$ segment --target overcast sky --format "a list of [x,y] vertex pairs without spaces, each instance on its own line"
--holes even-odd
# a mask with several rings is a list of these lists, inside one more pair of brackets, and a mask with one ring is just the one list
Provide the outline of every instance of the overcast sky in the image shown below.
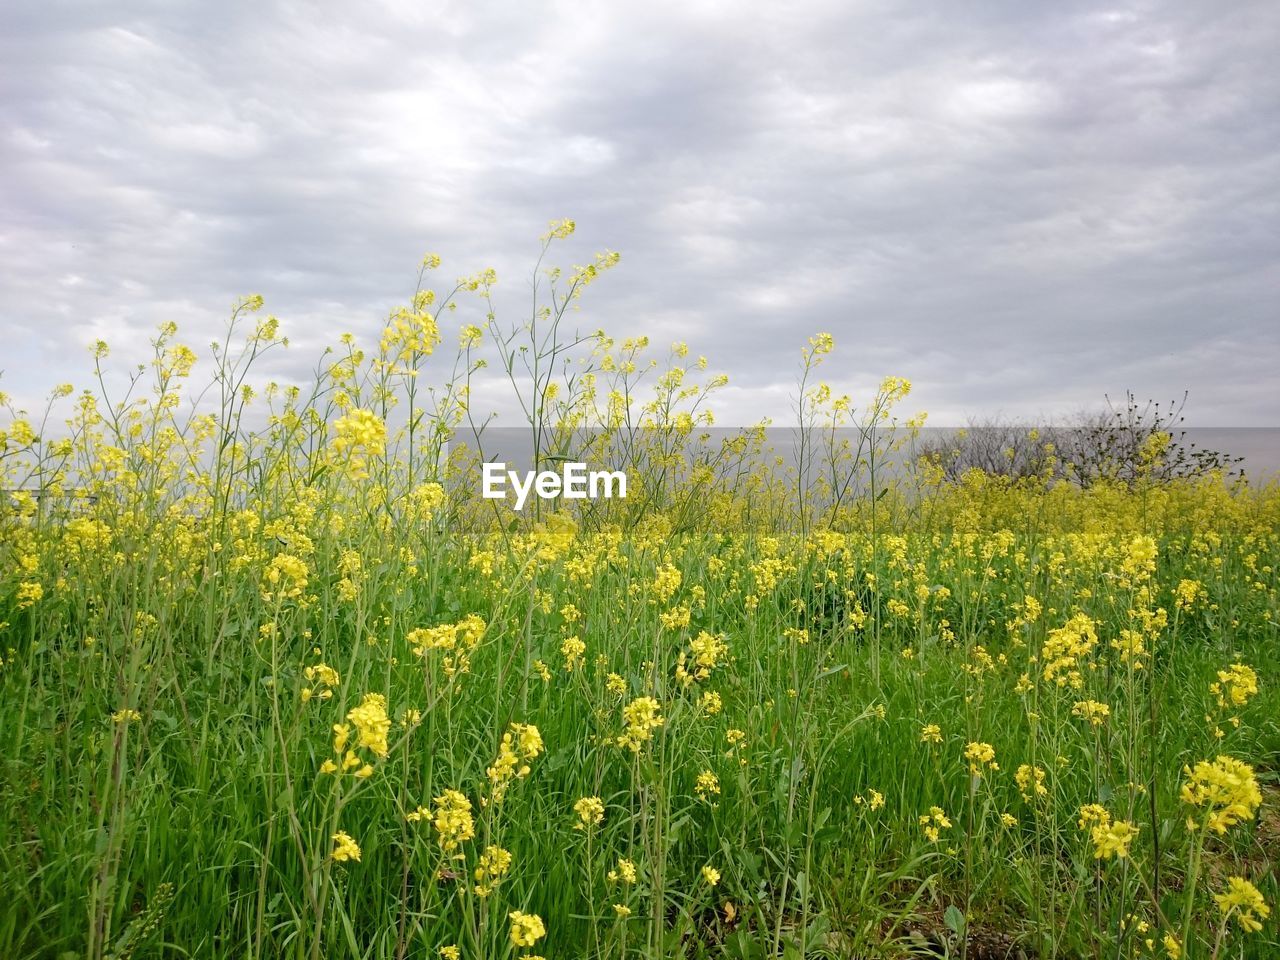
[[87,345],[101,336],[132,358],[159,321],[174,320],[197,348],[214,337],[236,295],[260,292],[296,343],[272,372],[301,377],[340,330],[374,339],[387,310],[410,293],[421,254],[439,251],[448,280],[493,264],[507,315],[524,310],[538,238],[552,217],[574,217],[579,229],[557,258],[568,266],[605,247],[622,252],[621,265],[587,293],[580,326],[687,342],[735,384],[719,407],[723,424],[785,415],[799,350],[811,333],[829,329],[839,345],[825,376],[859,398],[889,373],[915,382],[909,405],[945,425],[976,412],[1035,417],[1071,410],[1127,388],[1162,398],[1190,389],[1189,421],[1213,426],[1280,425],[1280,65],[1280,5],[1271,0],[1191,3],[886,2],[565,4],[224,2],[5,0],[0,26],[0,387],[27,401],[60,380],[86,385]]

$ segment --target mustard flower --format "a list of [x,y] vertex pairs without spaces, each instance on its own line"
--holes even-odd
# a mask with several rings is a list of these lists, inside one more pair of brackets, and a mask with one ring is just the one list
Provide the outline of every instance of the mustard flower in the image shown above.
[[974,776],[981,776],[985,768],[1000,769],[995,761],[994,749],[991,744],[983,742],[970,742],[964,752],[964,759],[968,760],[970,773]]
[[1048,791],[1044,784],[1046,773],[1041,767],[1024,764],[1019,766],[1015,774],[1015,781],[1024,800],[1031,802],[1037,797],[1047,796]]
[[509,913],[510,927],[510,938],[513,944],[518,947],[531,947],[540,939],[546,935],[545,927],[541,918],[535,914],[526,914],[517,910]]
[[1085,719],[1094,726],[1101,726],[1110,715],[1110,707],[1106,704],[1091,700],[1082,700],[1075,703],[1072,709],[1072,715]]
[[940,841],[941,830],[952,828],[952,823],[943,810],[937,806],[931,806],[929,812],[918,817],[919,823],[926,838],[932,843],[936,843]]
[[609,871],[606,878],[611,882],[620,882],[626,885],[631,885],[637,883],[638,872],[633,860],[621,858],[614,869]]
[[1222,835],[1232,826],[1242,821],[1252,819],[1262,799],[1260,790],[1252,767],[1231,757],[1219,755],[1214,762],[1198,761],[1194,768],[1184,767],[1184,773],[1187,778],[1181,789],[1181,799],[1188,805],[1205,808],[1209,811],[1207,825],[1216,832]]
[[504,734],[499,746],[498,757],[486,772],[492,788],[492,801],[497,804],[502,801],[509,786],[514,780],[527,777],[531,771],[530,762],[543,752],[544,746],[537,727],[530,724],[512,723]]
[[337,862],[353,861],[361,861],[361,849],[352,837],[345,832],[340,831],[332,835],[335,846],[331,855],[333,860]]
[[482,853],[474,870],[473,875],[476,882],[472,891],[479,897],[487,897],[499,883],[509,870],[512,862],[512,854],[500,846],[488,845]]
[[1044,679],[1053,681],[1060,686],[1069,686],[1077,689],[1084,683],[1079,668],[1083,660],[1092,652],[1098,641],[1095,622],[1085,614],[1079,613],[1072,617],[1062,626],[1049,631],[1041,652]]
[[1091,838],[1094,844],[1094,856],[1098,859],[1107,859],[1113,856],[1123,859],[1129,856],[1129,846],[1139,831],[1138,827],[1128,821],[1118,820],[1094,825],[1091,831]]
[[562,642],[560,650],[564,660],[564,668],[566,672],[572,672],[582,667],[586,645],[578,636],[572,636],[567,638]]
[[385,696],[375,693],[368,693],[364,697],[360,705],[348,712],[346,719],[356,728],[359,746],[368,748],[379,757],[385,757],[389,749],[387,738],[391,725],[386,708],[387,704]]
[[1226,892],[1214,895],[1214,899],[1217,903],[1226,921],[1234,916],[1241,928],[1247,932],[1256,932],[1262,929],[1262,922],[1270,916],[1270,908],[1261,894],[1254,885],[1242,877],[1233,876],[1228,878]]
[[456,852],[462,843],[471,839],[474,835],[474,823],[471,802],[457,790],[447,789],[433,801],[435,805],[433,823],[441,849],[445,854],[458,856]]
[[1237,662],[1227,669],[1218,671],[1218,680],[1210,685],[1210,691],[1215,697],[1219,706],[1223,708],[1244,706],[1252,696],[1257,694],[1259,689],[1257,676],[1252,668],[1242,663]]
[[664,719],[661,714],[661,706],[655,698],[646,696],[634,699],[623,709],[623,718],[627,728],[616,740],[617,745],[638,753],[643,745],[652,739],[653,731],[664,724]]
[[335,451],[339,453],[357,452],[379,457],[384,451],[387,435],[385,423],[372,411],[361,409],[351,409],[334,423],[335,436],[332,445]]
[[603,821],[605,814],[605,808],[601,798],[594,796],[581,798],[572,806],[580,821],[573,826],[578,830],[586,830],[599,824]]
[[711,770],[704,770],[697,775],[695,786],[695,790],[701,800],[708,800],[713,796],[718,796],[721,791],[720,783],[718,778]]

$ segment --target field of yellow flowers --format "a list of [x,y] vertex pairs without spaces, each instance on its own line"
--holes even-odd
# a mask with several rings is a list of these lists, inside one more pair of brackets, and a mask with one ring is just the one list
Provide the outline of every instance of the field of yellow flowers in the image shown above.
[[[1275,866],[1279,844],[1280,492],[1220,480],[1080,486],[979,477],[944,484],[924,466],[877,478],[877,459],[910,463],[909,448],[880,434],[910,386],[892,377],[861,407],[814,381],[834,343],[816,336],[800,356],[801,454],[788,460],[750,459],[759,431],[698,448],[719,378],[677,344],[664,363],[649,363],[647,341],[562,335],[583,290],[618,259],[605,253],[585,267],[541,274],[543,306],[511,328],[497,320],[490,270],[435,292],[425,282],[366,350],[351,336],[326,356],[312,385],[262,385],[253,372],[285,340],[256,297],[238,304],[227,338],[207,353],[208,387],[192,388],[198,357],[164,328],[150,364],[120,380],[103,343],[94,350],[94,389],[57,388],[44,421],[13,410],[0,435],[0,958],[201,958],[1118,957],[1280,957]],[[472,377],[502,371],[522,398],[535,452],[587,427],[625,451],[633,485],[625,501],[513,511],[477,499],[455,439],[473,428]],[[455,307],[479,300],[480,323],[450,325]],[[562,221],[543,248],[573,230]]]

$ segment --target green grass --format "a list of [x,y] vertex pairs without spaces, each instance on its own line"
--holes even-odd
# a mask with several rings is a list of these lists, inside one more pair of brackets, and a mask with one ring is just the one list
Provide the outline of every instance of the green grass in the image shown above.
[[[904,543],[855,535],[834,554],[793,538],[696,535],[650,543],[583,536],[563,555],[537,558],[524,541],[480,543],[434,531],[405,542],[313,523],[307,603],[262,600],[260,562],[203,576],[200,549],[152,532],[82,557],[55,595],[7,614],[1,675],[0,956],[108,955],[130,937],[131,921],[159,899],[155,929],[136,939],[136,957],[426,957],[455,942],[467,957],[513,956],[507,912],[538,913],[549,932],[533,952],[548,956],[905,956],[922,937],[961,956],[963,923],[974,946],[1006,936],[1032,956],[1135,956],[1137,918],[1161,930],[1150,895],[1160,837],[1160,908],[1173,929],[1188,915],[1195,956],[1209,956],[1219,919],[1211,897],[1232,873],[1251,878],[1273,905],[1277,727],[1275,537],[1166,538],[1151,579],[1121,574],[1130,538],[910,536]],[[1208,841],[1193,902],[1184,888],[1196,845],[1178,796],[1183,766],[1221,753],[1251,762],[1267,796],[1259,817]],[[385,694],[393,720],[409,707],[424,711],[420,726],[393,729],[391,750],[367,780],[317,773],[332,753],[332,727],[368,692]],[[1100,644],[1082,661],[1083,689],[1057,689],[1033,661],[1047,633],[1080,609],[1096,621]],[[414,658],[406,635],[471,613],[489,624],[466,673],[445,677],[438,652]],[[451,787],[475,804],[476,830],[460,861],[442,860],[432,827],[403,816]],[[502,733],[513,722],[536,724],[547,747],[499,805],[481,806]],[[1140,829],[1129,859],[1098,860],[1075,822],[1080,805],[1099,802]],[[1108,644],[1126,628],[1144,582],[1170,624],[1150,633],[1144,667],[1132,674]],[[1262,691],[1213,737],[1211,682],[1237,659],[1256,668]],[[645,694],[658,698],[666,722],[638,754],[617,745],[624,702]],[[676,679],[677,658],[700,630],[724,635],[730,655],[688,688]],[[487,843],[510,850],[512,870],[488,899],[467,892],[469,873]],[[1257,935],[1232,929],[1219,956],[1270,957],[1278,944],[1274,919]],[[305,666],[324,660],[342,676],[331,700],[301,701]],[[1021,799],[1013,773],[1024,762],[1045,767],[1049,796],[1033,804]],[[1000,768],[973,779],[961,754],[970,740],[991,743]],[[340,596],[342,550],[360,551],[364,573],[353,599]],[[574,801],[599,795],[607,816],[593,831],[575,829]],[[1111,719],[1096,731],[1070,712],[1078,698],[1110,704]],[[338,865],[328,859],[335,828],[357,839],[363,859]],[[1203,582],[1208,598],[1176,613],[1172,590],[1182,578]],[[930,844],[916,819],[936,804],[954,825]],[[570,634],[586,642],[585,666],[566,674],[559,645]],[[675,594],[655,600],[655,570],[668,561],[683,572]],[[633,888],[606,880],[620,856],[635,860],[641,877]],[[1026,594],[1041,600],[1043,616],[1009,630]],[[479,548],[497,546],[497,567],[487,577],[467,561]],[[695,795],[696,776],[715,772],[722,792],[709,803]],[[689,626],[663,629],[659,614],[688,603]],[[723,711],[710,716],[697,705],[706,690],[721,694]],[[767,553],[779,560],[774,586],[764,591]],[[923,724],[941,727],[942,744],[921,743]],[[142,719],[113,724],[110,714],[127,706]],[[887,612],[891,596],[911,607],[905,618]],[[626,695],[608,692],[607,674],[623,678]],[[705,864],[722,874],[714,889],[700,877]],[[745,731],[741,748],[726,744],[728,729]],[[913,589],[931,590],[921,617]],[[564,622],[566,603],[581,611],[580,622]],[[156,618],[137,633],[139,612]]]

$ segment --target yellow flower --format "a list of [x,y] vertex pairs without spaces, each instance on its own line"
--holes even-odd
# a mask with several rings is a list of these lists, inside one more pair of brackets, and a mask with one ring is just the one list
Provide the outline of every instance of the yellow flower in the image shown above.
[[1099,823],[1092,827],[1091,836],[1094,846],[1094,856],[1098,859],[1106,859],[1112,856],[1123,859],[1129,856],[1129,846],[1138,833],[1138,827],[1127,821],[1120,820],[1107,823]]
[[44,597],[44,589],[41,583],[34,581],[24,581],[19,584],[16,596],[19,609],[26,609]]
[[1197,602],[1207,597],[1207,592],[1202,584],[1195,580],[1181,579],[1175,590],[1175,607],[1180,610],[1188,610],[1195,606]]
[[529,760],[534,759],[544,751],[544,744],[537,727],[532,724],[513,724],[512,729],[517,735],[517,748],[522,759]]
[[472,890],[477,896],[484,897],[489,895],[509,870],[512,862],[512,856],[510,852],[496,845],[490,845],[485,848],[478,862],[473,874],[476,883]]
[[1247,932],[1258,932],[1262,927],[1262,921],[1270,916],[1270,908],[1257,888],[1246,879],[1236,876],[1228,877],[1226,892],[1213,896],[1225,918],[1235,917],[1241,928]]
[[633,861],[623,858],[619,860],[615,869],[609,871],[607,878],[610,882],[620,882],[624,884],[629,885],[636,883],[638,875],[637,869]]
[[446,854],[453,854],[461,844],[474,836],[474,823],[471,811],[473,806],[464,795],[455,790],[448,789],[434,799],[435,808],[433,822],[442,851]]
[[1219,755],[1214,762],[1200,761],[1192,768],[1183,768],[1188,779],[1181,788],[1181,799],[1189,805],[1206,807],[1209,811],[1207,823],[1210,828],[1221,835],[1236,823],[1253,818],[1262,798],[1252,767],[1231,757]]
[[1102,806],[1098,804],[1089,804],[1081,807],[1079,812],[1078,827],[1082,830],[1089,829],[1092,824],[1110,824],[1111,820],[1110,813]]
[[919,816],[919,823],[926,838],[933,843],[939,842],[941,830],[952,828],[952,823],[941,807],[931,806],[929,813]]
[[942,743],[942,735],[940,727],[936,724],[927,724],[922,727],[919,739],[920,743]]
[[499,746],[498,757],[486,772],[492,787],[492,802],[499,803],[504,799],[506,791],[513,780],[527,777],[531,771],[529,763],[544,751],[544,745],[537,727],[531,724],[512,723],[504,734]]
[[385,423],[372,411],[361,409],[352,409],[334,423],[335,436],[332,445],[335,451],[341,454],[352,452],[356,452],[379,457],[384,451],[387,433]]
[[1244,706],[1250,698],[1259,692],[1257,674],[1247,665],[1237,662],[1227,669],[1218,671],[1218,681],[1211,684],[1209,689],[1216,699],[1219,706],[1225,708],[1229,706]]
[[1072,709],[1073,715],[1087,720],[1094,726],[1100,726],[1110,715],[1110,707],[1106,704],[1091,700],[1083,700],[1075,703]]
[[1015,774],[1015,779],[1024,800],[1031,803],[1034,798],[1047,795],[1048,791],[1044,784],[1046,773],[1042,768],[1024,764],[1018,768]]
[[701,875],[708,885],[713,887],[717,885],[721,878],[720,872],[711,865],[704,865],[701,871]]
[[343,862],[351,860],[360,861],[361,857],[361,849],[351,836],[343,831],[339,831],[332,836],[335,846],[331,856],[334,861]]
[[717,665],[720,658],[727,654],[728,648],[720,636],[710,634],[702,630],[690,643],[690,649],[694,656],[694,661],[696,668],[693,673],[694,678],[698,680],[704,680]]
[[1079,688],[1084,681],[1079,671],[1080,662],[1094,649],[1098,641],[1094,620],[1082,613],[1078,613],[1069,619],[1063,626],[1049,631],[1041,652],[1044,679],[1054,681],[1057,685]]
[[348,712],[346,719],[355,726],[358,736],[358,745],[369,749],[379,757],[385,757],[389,750],[387,738],[391,725],[386,709],[386,698],[380,694],[368,693],[364,697],[360,705]]
[[601,798],[594,796],[582,798],[575,802],[573,808],[580,821],[574,825],[575,829],[584,830],[599,824],[604,820],[605,808]]
[[661,714],[661,706],[655,698],[646,696],[634,699],[623,710],[623,718],[627,729],[615,740],[618,746],[628,748],[638,753],[643,745],[652,739],[654,729],[663,726],[665,721]]
[[459,947],[455,945],[446,945],[439,948],[439,956],[444,960],[460,960],[461,956],[461,952]]
[[349,740],[350,734],[350,727],[346,724],[334,724],[332,728],[334,733],[333,748],[335,754],[342,754]]
[[288,554],[279,554],[273,558],[263,574],[260,587],[262,598],[266,601],[300,598],[308,586],[309,570],[306,563],[298,557]]
[[549,221],[550,228],[548,233],[544,234],[542,238],[545,241],[553,238],[558,239],[563,239],[571,235],[574,231],[576,227],[575,221],[571,219],[563,219]]
[[721,791],[720,783],[717,776],[711,770],[704,770],[697,775],[695,786],[695,790],[701,800],[709,800],[711,796],[719,795]]
[[518,947],[530,947],[546,935],[545,927],[541,918],[535,914],[526,914],[517,910],[509,913],[510,927],[510,937],[514,945]]
[[337,671],[325,663],[322,662],[309,666],[304,669],[304,676],[307,680],[319,683],[331,688],[339,686],[340,682],[340,677]]
[[571,636],[563,641],[560,648],[564,659],[564,668],[566,672],[573,672],[582,666],[586,645],[578,636]]
[[994,769],[998,769],[998,765],[995,761],[994,749],[991,744],[983,742],[970,742],[964,752],[964,758],[969,761],[970,773],[975,776],[982,776],[984,765]]

